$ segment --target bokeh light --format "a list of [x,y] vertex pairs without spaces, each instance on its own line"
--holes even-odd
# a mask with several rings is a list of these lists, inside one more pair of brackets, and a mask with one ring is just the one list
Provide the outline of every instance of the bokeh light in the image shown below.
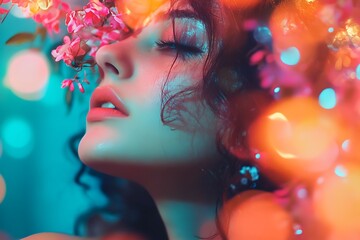
[[27,156],[31,151],[33,147],[33,132],[28,122],[23,119],[19,118],[10,118],[5,121],[2,126],[1,132],[1,136],[3,140],[3,147],[5,152],[11,157],[16,158],[23,158]]
[[345,139],[342,143],[342,150],[346,152],[349,151],[350,140],[348,138],[346,141]]
[[347,169],[342,165],[337,165],[335,168],[334,173],[335,171],[335,174],[339,177],[343,177],[344,179],[347,175]]
[[44,96],[44,90],[47,84],[49,77],[49,65],[46,58],[42,53],[37,50],[24,50],[15,54],[10,61],[5,81],[5,85],[9,88],[19,97],[28,100],[37,100]]
[[317,216],[325,223],[329,225],[332,229],[342,231],[360,231],[360,176],[360,166],[345,165],[343,166],[337,166],[334,171],[327,174],[324,178],[324,180],[315,186],[314,197],[314,204]]
[[356,76],[359,81],[360,79],[360,63],[356,68]]
[[328,33],[328,27],[317,17],[317,13],[321,6],[320,1],[294,0],[296,1],[287,1],[277,7],[271,16],[269,23],[269,27],[271,31],[273,39],[273,46],[275,59],[285,67],[291,66],[293,68],[297,68],[303,71],[308,67],[312,65],[313,61],[319,56],[316,53],[319,42],[325,39]]
[[305,97],[293,97],[295,98],[285,99],[274,104],[267,109],[264,113],[251,127],[249,133],[249,142],[252,149],[257,152],[265,152],[266,156],[257,160],[265,169],[269,170],[269,174],[273,176],[277,176],[277,174],[271,174],[272,171],[283,173],[287,178],[291,175],[302,178],[312,177],[317,174],[328,169],[337,158],[339,150],[336,143],[337,131],[337,126],[335,121],[329,113],[321,108],[314,99]]
[[335,107],[337,102],[336,97],[336,93],[334,89],[330,88],[326,88],[320,93],[319,98],[319,102],[320,106],[321,106],[325,109],[331,109]]
[[262,0],[221,0],[222,3],[226,6],[231,8],[240,9],[245,9],[254,7],[258,5],[261,1]]
[[147,24],[150,19],[151,14],[163,4],[169,1],[170,0],[146,0],[138,1],[128,0],[125,0],[121,1],[115,1],[115,5],[118,10],[119,13],[125,13],[122,19],[123,19],[127,26],[133,29],[138,29],[136,28],[141,27]]
[[271,32],[269,28],[265,26],[259,26],[261,27],[257,27],[254,32],[254,37],[257,42],[264,44],[270,43],[272,39],[272,37]]
[[16,4],[14,6],[13,4],[12,10],[10,12],[12,15],[18,18],[28,18],[32,16],[30,14],[26,14],[23,9],[19,8]]
[[329,234],[328,238],[325,240],[358,240],[360,235],[360,230],[358,231],[331,231]]
[[2,175],[0,175],[0,204],[2,203],[5,197],[6,193],[6,184],[4,179]]
[[226,203],[221,211],[220,218],[223,228],[228,239],[247,239],[266,240],[270,239],[285,240],[291,239],[293,232],[293,221],[291,215],[276,202],[276,198],[270,193],[254,190],[250,190],[237,195]]
[[301,225],[297,224],[295,224],[294,227],[294,234],[297,235],[302,235],[303,233],[303,229],[302,231]]
[[281,60],[284,64],[292,66],[298,64],[300,60],[300,54],[299,50],[295,47],[291,47],[287,49],[286,49],[281,52],[280,58]]

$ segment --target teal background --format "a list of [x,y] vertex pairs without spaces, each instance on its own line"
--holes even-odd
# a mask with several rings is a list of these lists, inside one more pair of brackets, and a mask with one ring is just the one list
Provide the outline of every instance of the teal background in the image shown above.
[[[0,154],[0,173],[5,180],[7,189],[5,199],[0,205],[0,232],[6,233],[13,239],[18,239],[39,232],[58,232],[72,234],[74,223],[78,215],[94,205],[101,204],[102,198],[96,189],[86,192],[74,182],[74,177],[80,166],[80,162],[73,157],[68,146],[69,139],[72,135],[85,128],[85,118],[92,86],[87,86],[85,95],[75,91],[73,108],[69,112],[65,103],[65,90],[60,88],[61,80],[73,76],[74,72],[66,67],[60,65],[60,69],[55,67],[50,54],[51,49],[63,39],[59,36],[48,37],[43,45],[39,39],[33,43],[26,43],[16,46],[5,45],[6,40],[15,34],[21,32],[35,32],[36,24],[30,19],[22,19],[16,18],[9,14],[4,23],[0,24],[0,143],[2,143],[2,150]],[[21,50],[35,47],[40,49],[47,56],[51,67],[51,74],[45,94],[42,99],[34,101],[24,100],[18,97],[8,88],[4,84],[5,76],[10,59]],[[9,152],[3,138],[4,134],[4,124],[15,117],[28,123],[33,134],[31,150],[27,156],[22,158],[13,158]],[[96,180],[87,176],[86,182],[95,187]],[[21,133],[14,131],[14,137]]]

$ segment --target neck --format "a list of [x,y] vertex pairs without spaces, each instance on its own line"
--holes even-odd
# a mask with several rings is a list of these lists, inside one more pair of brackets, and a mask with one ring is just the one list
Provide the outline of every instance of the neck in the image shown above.
[[[118,175],[136,182],[146,189],[155,200],[161,216],[166,226],[170,240],[189,240],[210,237],[216,234],[215,219],[216,205],[216,201],[219,196],[217,179],[211,173],[204,169],[215,169],[214,165],[210,166],[182,165],[148,165],[146,166],[142,165],[122,164],[117,167],[112,163],[102,162],[100,166],[93,167],[113,175]],[[210,238],[215,240],[217,238]]]
[[203,204],[191,202],[170,200],[162,200],[156,202],[159,209],[161,216],[166,224],[169,237],[170,240],[180,240],[187,239],[189,240],[203,238],[209,238],[216,234],[217,232],[214,219],[215,219],[215,205],[209,204]]
[[164,164],[160,165],[146,165],[120,164],[117,166],[110,162],[102,161],[104,162],[92,164],[92,167],[102,172],[115,176],[117,175],[129,180],[133,181],[144,187],[154,199],[161,201],[175,200],[185,202],[194,202],[208,204],[215,204],[218,194],[218,183],[216,179],[209,170],[215,168],[212,166],[197,166],[193,164],[185,165]]

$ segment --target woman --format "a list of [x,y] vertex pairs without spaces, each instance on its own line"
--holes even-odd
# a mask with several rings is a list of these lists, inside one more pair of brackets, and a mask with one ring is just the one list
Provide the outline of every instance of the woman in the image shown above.
[[[150,21],[144,25],[133,30],[121,41],[101,47],[97,52],[95,59],[101,74],[101,81],[91,97],[90,106],[86,121],[86,132],[80,142],[78,151],[80,159],[91,168],[104,173],[133,181],[145,188],[155,200],[161,216],[167,228],[169,239],[193,239],[197,237],[210,237],[222,232],[216,226],[216,208],[218,199],[226,198],[251,184],[229,187],[241,164],[236,159],[248,157],[246,148],[243,144],[243,137],[240,133],[246,131],[247,124],[254,116],[253,112],[242,112],[240,120],[237,109],[252,109],[252,103],[250,94],[247,104],[242,101],[246,98],[243,90],[256,89],[257,85],[255,70],[249,67],[247,57],[249,52],[254,46],[248,38],[249,34],[243,28],[247,19],[256,16],[261,22],[260,15],[265,19],[274,3],[263,3],[257,8],[248,8],[242,11],[232,10],[219,1],[181,0],[163,3],[154,13]],[[65,239],[65,236],[39,234],[25,239]],[[119,232],[108,239],[131,239]]]

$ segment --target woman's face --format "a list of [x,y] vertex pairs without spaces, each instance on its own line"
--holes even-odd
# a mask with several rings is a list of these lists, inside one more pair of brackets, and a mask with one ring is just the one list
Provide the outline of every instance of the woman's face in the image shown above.
[[[217,119],[204,102],[199,90],[187,91],[171,100],[172,96],[188,88],[194,88],[201,89],[203,82],[203,68],[208,50],[207,34],[203,23],[197,18],[195,13],[188,4],[180,4],[168,12],[170,6],[166,4],[158,10],[154,19],[145,27],[119,42],[99,48],[95,59],[102,71],[102,80],[92,96],[90,106],[90,110],[87,117],[86,132],[79,145],[79,155],[81,160],[90,166],[105,163],[115,163],[131,165],[145,164],[157,165],[205,163],[217,155],[215,140],[217,128]],[[104,108],[110,106],[109,102],[122,111]],[[162,114],[162,102],[170,101],[165,106]],[[162,116],[169,121],[164,124],[162,120]],[[177,41],[175,44],[174,33]]]

